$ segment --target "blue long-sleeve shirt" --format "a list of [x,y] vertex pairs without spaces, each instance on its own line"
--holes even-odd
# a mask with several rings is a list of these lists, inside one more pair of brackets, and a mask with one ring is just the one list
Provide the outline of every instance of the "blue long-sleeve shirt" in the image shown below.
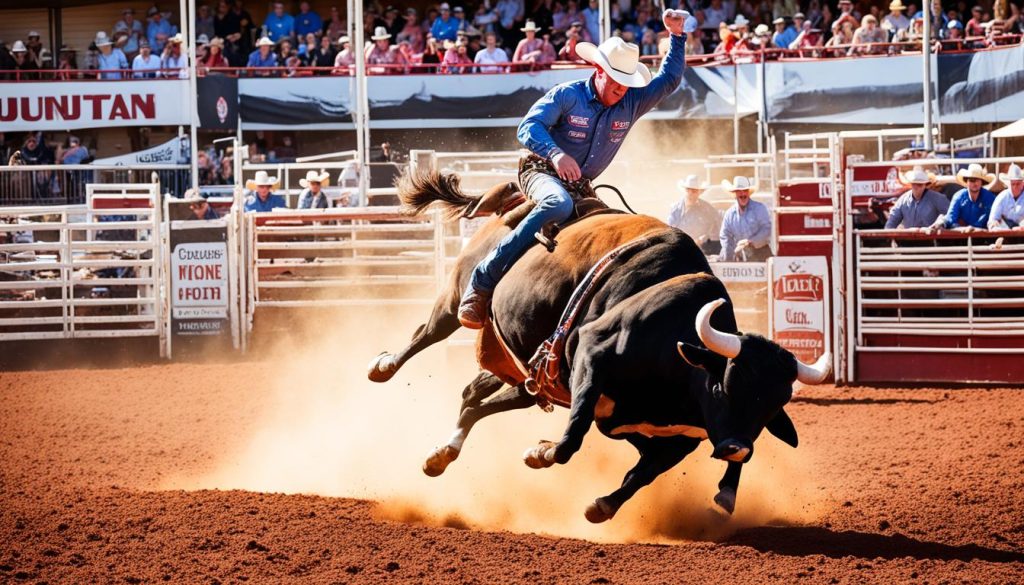
[[266,200],[261,200],[257,194],[254,192],[246,198],[244,204],[244,212],[264,212],[271,211],[276,208],[287,208],[287,203],[283,196],[271,193]]
[[267,36],[276,43],[282,39],[290,37],[295,31],[295,22],[292,16],[286,13],[279,17],[272,11],[265,19],[264,26],[267,30]]
[[646,87],[629,89],[618,103],[608,108],[601,103],[593,86],[592,78],[557,85],[533,105],[519,126],[517,135],[520,142],[538,156],[549,159],[559,152],[565,152],[577,162],[585,178],[594,179],[608,167],[633,124],[679,86],[683,76],[686,35],[671,35],[670,48],[658,73]]
[[986,229],[989,215],[991,211],[996,197],[993,192],[981,187],[977,200],[972,202],[967,188],[963,188],[954,195],[945,216],[945,228],[951,228],[965,226],[969,226]]
[[766,206],[756,201],[751,200],[744,211],[740,212],[738,204],[734,204],[726,212],[723,218],[720,234],[721,250],[719,259],[723,261],[735,261],[735,247],[739,240],[746,239],[756,249],[768,245],[771,235],[772,224],[770,214]]
[[316,12],[311,10],[310,12],[297,14],[294,18],[294,30],[298,38],[300,43],[304,43],[305,36],[309,33],[319,33],[323,27],[321,18]]
[[459,18],[451,17],[446,21],[439,16],[435,20],[431,27],[431,34],[439,43],[445,40],[455,41],[462,22]]

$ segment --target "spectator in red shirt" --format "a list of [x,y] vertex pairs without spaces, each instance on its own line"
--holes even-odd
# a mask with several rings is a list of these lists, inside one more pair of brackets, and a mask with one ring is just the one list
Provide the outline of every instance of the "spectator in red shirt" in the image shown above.
[[205,58],[198,62],[204,71],[212,68],[225,68],[229,66],[223,54],[224,44],[224,39],[215,36],[208,44],[208,52]]
[[982,26],[985,21],[982,7],[976,5],[971,9],[972,17],[967,23],[965,31],[967,37],[978,37],[985,36],[985,28]]
[[472,68],[467,66],[474,64],[468,56],[466,37],[460,36],[457,42],[445,41],[446,52],[442,62],[444,71],[446,73],[458,74],[471,72]]

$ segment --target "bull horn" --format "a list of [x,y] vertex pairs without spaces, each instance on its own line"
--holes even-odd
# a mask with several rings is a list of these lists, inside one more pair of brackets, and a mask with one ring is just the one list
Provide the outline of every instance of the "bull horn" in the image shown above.
[[826,352],[812,365],[806,365],[798,360],[797,365],[798,369],[797,380],[806,385],[816,385],[822,383],[829,373],[831,369],[832,356],[830,352]]
[[713,312],[720,306],[726,303],[725,299],[720,298],[704,305],[697,314],[695,323],[699,338],[707,348],[716,353],[727,358],[734,358],[739,354],[741,347],[741,341],[739,336],[715,330],[710,323],[710,318]]

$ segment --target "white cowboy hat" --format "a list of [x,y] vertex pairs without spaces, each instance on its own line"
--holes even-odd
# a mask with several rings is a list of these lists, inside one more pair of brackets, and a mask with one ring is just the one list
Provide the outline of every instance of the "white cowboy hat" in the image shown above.
[[338,39],[337,44],[339,45],[343,45],[347,43],[350,43],[350,39],[347,35],[343,35]]
[[315,182],[319,183],[323,186],[326,186],[329,180],[330,174],[322,169],[319,173],[315,170],[309,170],[305,178],[300,178],[299,183],[301,187],[308,188],[310,182]]
[[[12,53],[23,53],[28,51],[24,43],[20,40],[14,42],[14,44],[11,50]],[[109,44],[111,43],[106,43]]]
[[744,26],[749,25],[749,21],[744,15],[740,14],[735,17],[734,24],[738,26]]
[[650,83],[652,75],[648,67],[639,61],[640,51],[638,46],[632,43],[628,43],[619,37],[611,37],[597,46],[587,42],[580,42],[577,46],[577,55],[586,61],[599,67],[616,82],[627,87],[637,88],[644,87]]
[[167,40],[167,44],[184,44],[184,39],[181,33],[178,33],[171,37]]
[[1005,173],[999,173],[999,179],[1004,182],[1017,181],[1024,181],[1024,170],[1016,164],[1011,164]]
[[697,174],[691,174],[677,182],[677,188],[682,191],[688,189],[706,190],[708,186],[706,182],[701,182]]
[[935,174],[927,172],[920,166],[916,166],[905,174],[900,174],[900,182],[905,185],[920,184],[929,184],[935,181]]
[[95,42],[96,47],[112,45],[112,41],[103,30],[96,33]]
[[901,0],[892,0],[889,5],[889,10],[893,12],[897,12],[905,10],[905,6],[903,4]]
[[543,28],[536,25],[535,21],[531,20],[527,20],[524,27],[520,29],[523,32],[531,31],[535,32],[539,32]]
[[246,182],[246,188],[251,190],[259,186],[268,185],[273,188],[277,186],[278,182],[278,178],[275,176],[270,176],[266,171],[260,170],[256,174],[254,179]]
[[256,45],[257,47],[266,46],[270,46],[272,47],[276,44],[268,38],[270,37],[265,36],[260,38]]
[[764,35],[769,34],[770,30],[766,24],[758,24],[754,31],[755,35]]
[[210,41],[209,42],[209,38],[206,34],[202,34],[197,37],[196,42],[197,42],[197,46],[201,46],[208,45]]
[[985,172],[987,171],[979,164],[973,163],[969,165],[967,169],[962,169],[957,172],[956,179],[958,183],[964,186],[967,186],[967,179],[980,179],[985,184],[991,183],[994,179],[996,175]]
[[188,189],[183,195],[184,202],[190,204],[207,202],[206,198],[203,197],[198,190],[194,189]]
[[380,26],[375,28],[373,37],[372,35],[370,39],[374,41],[390,39],[392,35],[388,33],[386,27]]
[[726,191],[733,192],[741,190],[753,191],[757,186],[748,178],[744,176],[735,176],[732,182],[728,180],[723,180],[721,184]]

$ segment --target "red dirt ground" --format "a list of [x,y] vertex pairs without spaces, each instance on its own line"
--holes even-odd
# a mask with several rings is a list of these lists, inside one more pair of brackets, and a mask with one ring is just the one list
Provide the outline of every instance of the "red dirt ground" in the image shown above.
[[[1024,395],[1018,390],[888,390],[822,387],[804,390],[788,409],[801,434],[800,457],[815,462],[808,477],[794,476],[793,482],[813,483],[823,494],[820,513],[809,523],[789,522],[742,528],[716,542],[681,541],[670,544],[613,544],[504,531],[450,528],[385,520],[373,502],[346,498],[237,491],[162,489],[180,479],[213,475],[250,442],[275,404],[271,365],[251,363],[227,365],[164,365],[112,370],[73,370],[0,374],[0,582],[101,583],[183,582],[440,583],[1021,583],[1024,575]],[[575,513],[603,487],[572,497]],[[541,472],[537,472],[536,489],[551,489]],[[431,445],[409,445],[419,454]],[[738,507],[748,501],[742,485]]]

